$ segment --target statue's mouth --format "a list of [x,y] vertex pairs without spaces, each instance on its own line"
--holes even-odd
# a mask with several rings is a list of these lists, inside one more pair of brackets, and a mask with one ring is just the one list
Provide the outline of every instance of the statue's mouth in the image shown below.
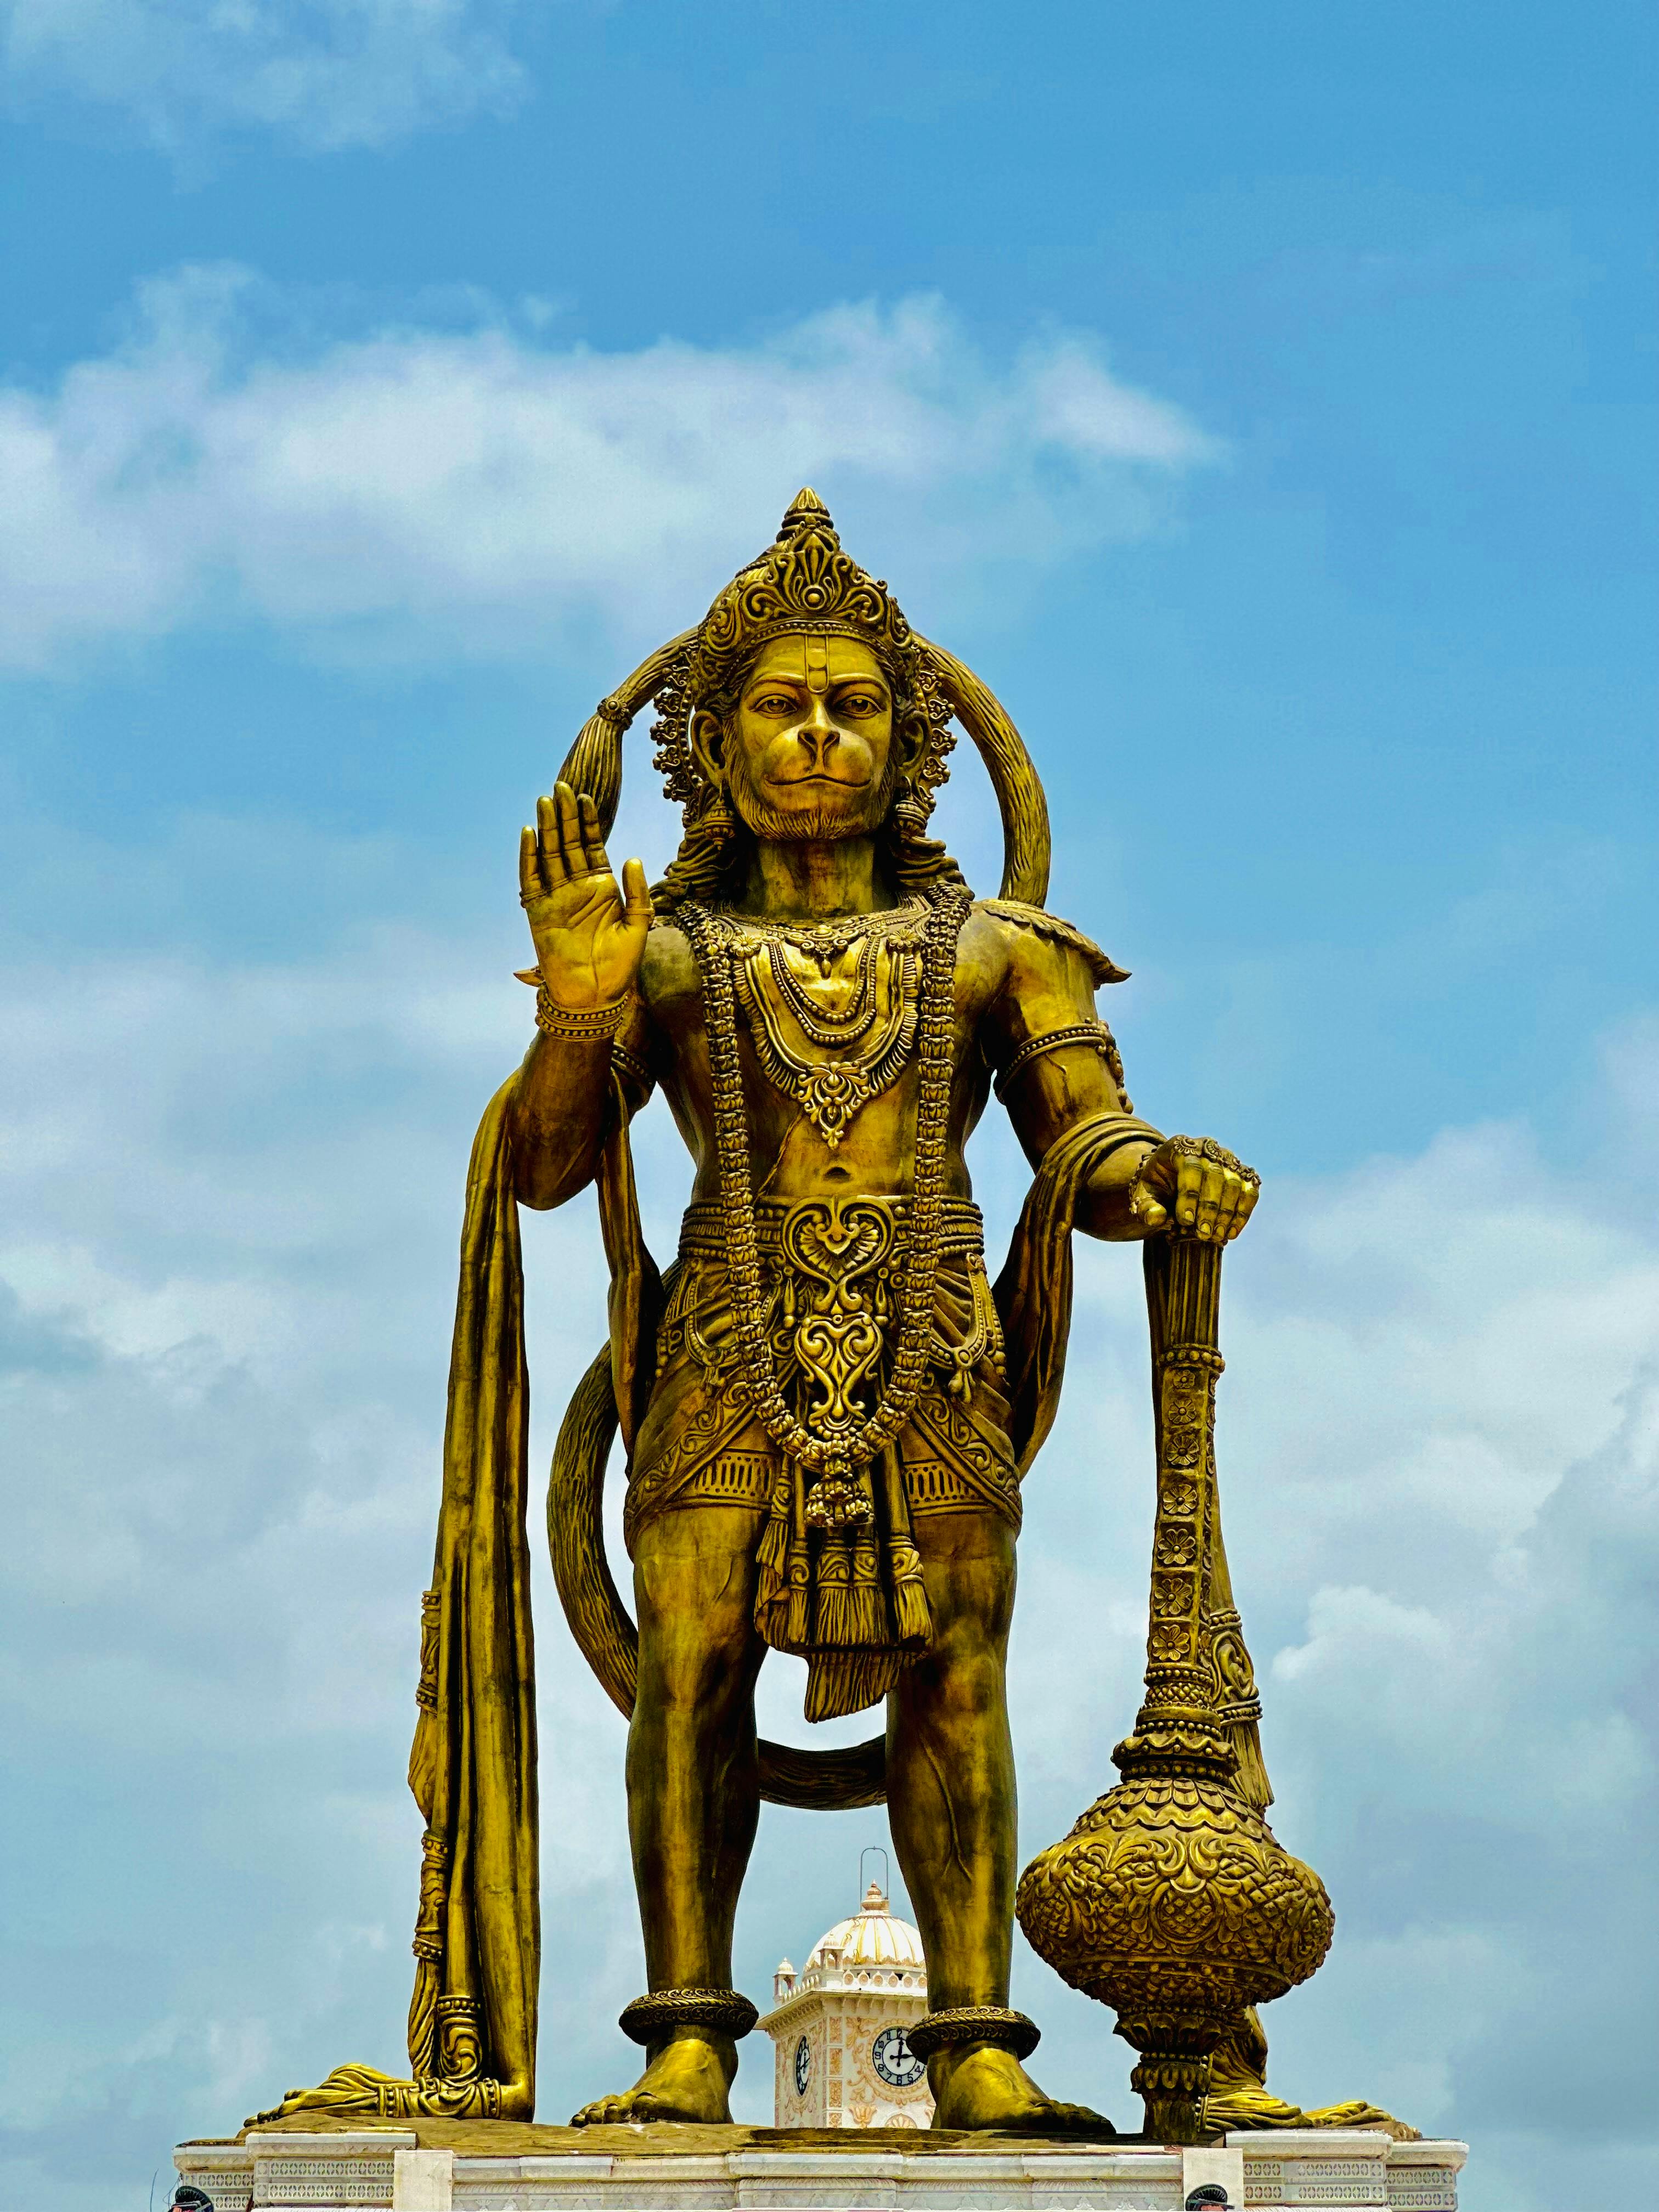
[[848,779],[821,772],[816,772],[792,778],[771,777],[767,779],[769,787],[777,791],[816,787],[825,787],[851,792],[867,789],[872,780],[867,776]]

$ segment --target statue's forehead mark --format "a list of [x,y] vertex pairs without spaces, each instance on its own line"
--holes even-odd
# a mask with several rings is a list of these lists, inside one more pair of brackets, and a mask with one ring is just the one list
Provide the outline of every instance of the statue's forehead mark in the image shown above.
[[806,677],[809,688],[814,694],[823,694],[828,688],[830,679],[828,661],[829,641],[827,634],[808,634],[805,637]]

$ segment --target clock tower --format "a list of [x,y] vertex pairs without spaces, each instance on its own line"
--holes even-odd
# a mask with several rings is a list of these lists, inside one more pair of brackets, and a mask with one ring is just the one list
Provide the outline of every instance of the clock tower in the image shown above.
[[921,1939],[916,1928],[892,1915],[880,1887],[872,1882],[856,1914],[831,1928],[813,1948],[799,1976],[786,1959],[775,1975],[775,2008],[758,2022],[775,2042],[776,2124],[779,2128],[927,2128],[934,2112],[923,2063],[910,2052],[906,2031],[927,2012],[927,1975]]

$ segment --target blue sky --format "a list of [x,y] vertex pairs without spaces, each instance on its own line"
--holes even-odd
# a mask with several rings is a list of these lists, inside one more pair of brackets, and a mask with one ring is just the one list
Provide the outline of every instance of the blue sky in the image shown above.
[[[1650,2088],[1620,2017],[1651,1973],[1651,1901],[1632,1871],[1652,1826],[1656,1193],[1653,18],[1641,7],[1008,9],[447,0],[2,0],[8,282],[0,298],[0,685],[3,685],[0,1321],[11,1526],[4,1673],[14,1760],[0,2203],[33,2202],[48,2170],[78,2208],[138,2201],[168,2148],[347,2057],[397,2059],[416,1832],[401,1789],[416,1600],[430,1535],[459,1189],[471,1121],[524,1040],[514,839],[591,702],[706,600],[808,480],[912,615],[993,681],[1039,757],[1057,824],[1053,897],[1134,972],[1110,1006],[1139,1104],[1164,1126],[1214,1130],[1264,1169],[1269,1196],[1231,1270],[1224,1463],[1285,1838],[1322,1867],[1340,1916],[1333,1965],[1272,2015],[1274,2085],[1303,2101],[1364,2093],[1476,2144],[1464,2201],[1569,2212],[1658,2165]],[[1122,1254],[1086,1254],[1068,1406],[1033,1486],[1015,1676],[1027,1841],[1047,1842],[1091,1797],[1131,1707],[1148,1498],[1137,1288]],[[550,1943],[543,2110],[556,2118],[627,2063],[610,2021],[640,1976],[623,1864],[619,1735],[541,1588]],[[768,1817],[739,1939],[750,1986],[845,1911],[877,1819]],[[597,1230],[585,1200],[530,1234],[538,1449],[602,1323]],[[1132,2117],[1105,2024],[1025,1959],[1053,2087]],[[996,874],[991,811],[965,748],[940,817],[982,890]],[[659,865],[672,836],[639,735],[618,836]],[[665,1124],[641,1138],[647,1211],[667,1244],[684,1178]],[[1017,1156],[988,1128],[975,1164],[994,1230],[1018,1203]],[[1101,1622],[1098,1664],[1077,1679],[1076,1618]]]

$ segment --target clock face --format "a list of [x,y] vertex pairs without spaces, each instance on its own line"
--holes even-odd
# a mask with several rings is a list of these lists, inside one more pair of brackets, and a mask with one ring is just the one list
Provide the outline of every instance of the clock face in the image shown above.
[[804,2035],[798,2040],[793,2057],[793,2077],[797,2097],[805,2097],[811,2073],[811,2051],[808,2039]]
[[904,2028],[894,2027],[884,2030],[876,2039],[872,2048],[872,2063],[880,2079],[892,2087],[907,2089],[921,2081],[926,2072],[925,2064],[912,2053]]

